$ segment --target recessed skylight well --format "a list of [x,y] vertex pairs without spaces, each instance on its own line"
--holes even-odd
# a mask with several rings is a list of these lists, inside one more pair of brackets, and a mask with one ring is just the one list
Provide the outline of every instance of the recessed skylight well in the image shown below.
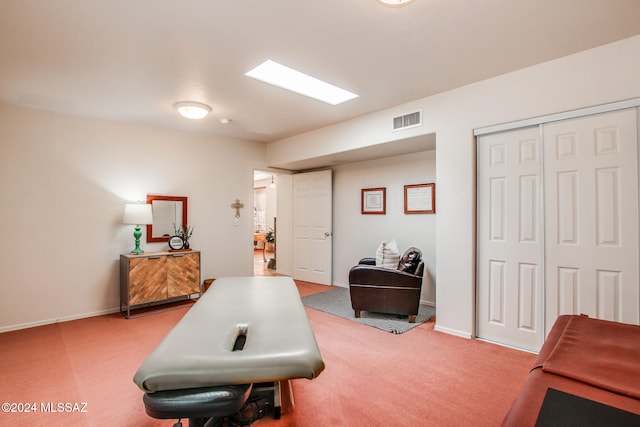
[[245,75],[264,82],[334,105],[337,105],[357,97],[358,95],[345,90],[310,76],[270,60],[268,60],[263,63],[245,74]]
[[382,3],[386,5],[393,6],[401,6],[414,0],[378,0]]

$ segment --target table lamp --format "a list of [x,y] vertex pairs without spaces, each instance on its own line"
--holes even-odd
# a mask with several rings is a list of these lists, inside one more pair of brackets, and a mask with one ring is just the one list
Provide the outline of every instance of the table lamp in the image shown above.
[[140,227],[142,225],[153,224],[152,205],[148,204],[136,203],[138,204],[126,204],[125,206],[123,224],[129,224],[136,225],[134,233],[135,243],[135,249],[131,253],[136,255],[145,253],[140,247],[140,238],[142,234]]

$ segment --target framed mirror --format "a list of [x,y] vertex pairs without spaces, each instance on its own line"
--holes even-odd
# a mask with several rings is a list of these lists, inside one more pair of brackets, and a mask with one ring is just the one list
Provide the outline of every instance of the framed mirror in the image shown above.
[[187,197],[154,195],[147,195],[147,203],[152,205],[153,217],[153,224],[147,225],[147,243],[158,242],[167,242],[170,237],[174,235],[174,224],[177,226],[181,225],[185,228],[188,223],[187,215],[188,209]]

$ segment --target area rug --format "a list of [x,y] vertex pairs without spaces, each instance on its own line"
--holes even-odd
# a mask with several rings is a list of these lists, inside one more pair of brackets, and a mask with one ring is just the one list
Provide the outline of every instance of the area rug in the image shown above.
[[435,315],[435,308],[421,304],[419,310],[415,323],[409,323],[406,316],[369,312],[363,311],[360,318],[355,317],[351,304],[349,292],[347,288],[338,287],[327,291],[307,296],[302,298],[302,301],[305,306],[366,325],[396,334],[401,334],[410,330],[428,320]]

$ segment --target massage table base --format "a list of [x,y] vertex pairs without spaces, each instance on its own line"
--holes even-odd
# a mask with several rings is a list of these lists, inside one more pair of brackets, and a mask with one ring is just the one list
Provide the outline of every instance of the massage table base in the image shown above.
[[189,427],[202,427],[209,419],[229,416],[239,411],[247,401],[253,386],[249,385],[234,385],[163,391],[152,393],[145,393],[143,399],[146,413],[153,418],[162,419],[189,419]]
[[253,389],[251,393],[250,400],[254,398],[267,398],[271,404],[273,409],[273,413],[272,415],[274,419],[280,419],[282,415],[292,410],[294,403],[290,379],[285,381],[266,382],[264,383],[254,384]]
[[280,419],[284,407],[286,412],[288,407],[293,407],[293,397],[291,393],[290,381],[278,382],[277,381],[250,385],[235,385],[164,391],[144,394],[143,399],[146,413],[153,418],[162,419],[189,419],[189,427],[202,427],[211,419],[227,417],[239,412],[247,402],[253,402],[264,399],[273,410],[272,415],[274,419]]

